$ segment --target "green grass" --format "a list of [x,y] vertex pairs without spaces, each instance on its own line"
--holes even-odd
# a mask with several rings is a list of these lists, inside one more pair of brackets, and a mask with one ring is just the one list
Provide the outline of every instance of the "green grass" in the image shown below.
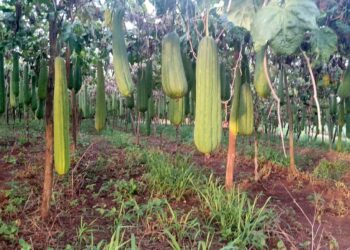
[[348,170],[349,172],[349,167],[347,163],[338,161],[334,162],[330,162],[326,160],[321,160],[320,162],[314,170],[313,175],[318,178],[325,179],[329,179],[337,181],[341,179]]
[[199,184],[203,178],[199,172],[190,164],[188,160],[178,155],[172,159],[167,155],[159,151],[149,151],[147,158],[147,162],[148,172],[145,176],[146,181],[149,189],[153,194],[158,195],[167,195],[169,198],[179,200],[183,198],[186,194],[190,194],[193,190],[193,188]]
[[202,209],[210,211],[207,217],[209,224],[213,224],[219,227],[221,236],[224,239],[230,242],[230,245],[243,249],[249,246],[259,249],[266,247],[266,241],[268,236],[265,232],[266,227],[270,226],[272,215],[271,210],[266,209],[268,200],[260,209],[257,205],[258,197],[257,197],[252,201],[248,198],[247,194],[235,188],[227,192],[221,184],[211,176],[205,185],[199,188],[197,192],[204,208]]

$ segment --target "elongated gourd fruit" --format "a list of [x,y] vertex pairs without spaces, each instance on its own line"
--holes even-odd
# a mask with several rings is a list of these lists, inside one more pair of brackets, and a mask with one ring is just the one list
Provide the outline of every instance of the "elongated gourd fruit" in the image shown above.
[[345,117],[346,123],[346,137],[350,139],[350,114],[346,114],[346,119]]
[[66,84],[68,84],[67,86],[69,90],[72,90],[74,87],[74,68],[73,63],[70,63],[69,70],[69,82]]
[[345,123],[345,104],[343,100],[337,105],[339,106],[338,109],[338,125],[341,127],[343,127]]
[[81,70],[82,60],[80,56],[77,56],[75,64],[73,68],[74,70],[73,83],[75,91],[75,93],[78,93],[82,85],[82,74]]
[[124,13],[122,9],[117,9],[114,14],[113,18],[112,33],[113,61],[117,84],[120,92],[124,96],[130,96],[132,93],[134,88],[131,76],[127,54],[124,38],[123,21],[123,17]]
[[145,72],[145,79],[147,87],[146,86],[147,97],[151,97],[152,96],[153,84],[153,76],[152,61],[149,60],[146,65]]
[[37,109],[35,114],[37,119],[39,119],[39,120],[43,119],[44,115],[45,101],[46,100],[39,100],[39,105],[38,103]]
[[162,78],[162,86],[163,90],[168,97],[175,99],[184,97],[188,90],[188,86],[186,78],[183,64],[180,49],[180,41],[178,35],[174,32],[172,32],[166,35],[165,35],[162,41],[162,55],[161,62],[162,66],[161,70]]
[[24,103],[24,91],[23,93],[24,89],[23,90],[24,83],[22,78],[20,81],[19,88],[20,86],[20,92],[18,98],[18,103],[20,108],[22,108]]
[[2,52],[0,52],[0,115],[4,113],[6,108],[6,95],[4,70],[4,57]]
[[101,61],[100,60],[97,64],[97,81],[96,96],[96,100],[95,121],[95,128],[98,132],[102,130],[105,126],[106,114],[106,108],[105,91],[105,87],[103,70],[103,66]]
[[350,96],[350,65],[348,65],[343,77],[343,78],[338,88],[338,89],[337,93],[339,97],[344,98],[345,98]]
[[29,85],[30,83],[29,72],[29,68],[28,64],[26,64],[24,70],[23,89],[24,99],[24,103],[26,106],[30,105],[31,101],[31,94]]
[[226,69],[224,64],[220,64],[220,73],[221,81],[220,79],[221,85],[221,101],[228,101],[230,98],[231,92],[230,83],[227,77]]
[[115,93],[112,93],[112,108],[113,112],[117,112],[118,110],[118,106],[117,97]]
[[263,98],[267,98],[270,94],[270,88],[265,74],[264,67],[264,66],[265,46],[264,48],[257,52],[256,55],[255,67],[254,76],[254,83],[255,89],[259,97]]
[[278,86],[277,94],[280,100],[280,105],[281,105],[285,104],[284,81],[284,76],[285,74],[284,69],[283,67],[280,71],[279,77],[279,81]]
[[236,75],[234,81],[234,93],[231,107],[229,123],[229,130],[232,135],[238,135],[238,120],[239,116],[238,115],[240,100],[240,91],[242,83],[241,82],[242,78],[242,74],[240,68],[237,68],[236,71]]
[[10,106],[11,108],[15,108],[17,105],[16,97],[14,92],[14,88],[15,88],[14,84],[11,83],[10,86],[10,94],[9,92],[10,98]]
[[199,151],[205,154],[208,154],[214,150],[219,146],[221,139],[221,131],[222,127],[221,122],[221,102],[220,97],[221,93],[220,84],[220,73],[217,47],[213,37],[205,36],[200,42],[198,52],[196,70],[196,106],[195,115],[194,138],[195,145]]
[[193,67],[193,65],[191,61],[186,54],[183,53],[182,55],[182,59],[183,65],[185,71],[185,75],[187,80],[188,88],[188,93],[192,88],[192,87],[195,83],[195,73]]
[[47,63],[45,59],[42,59],[40,62],[40,67],[38,83],[38,96],[39,100],[45,100],[47,95],[47,91],[48,73],[48,68]]
[[145,69],[139,71],[139,82],[137,86],[137,108],[139,112],[145,112],[147,111],[148,101],[148,97],[147,88],[149,87],[147,82],[146,71]]
[[132,109],[134,108],[134,96],[133,94],[128,97],[126,97],[126,106],[127,108]]
[[254,127],[254,117],[253,102],[252,93],[249,84],[246,83],[241,86],[240,92],[240,96],[238,112],[238,133],[241,135],[250,135],[253,133]]
[[17,52],[13,52],[13,67],[11,81],[11,83],[12,95],[13,93],[14,97],[18,97],[19,95],[19,80],[20,82],[19,73],[19,55]]
[[56,172],[60,175],[66,174],[68,172],[70,165],[69,138],[69,122],[68,99],[68,95],[66,73],[66,68],[64,59],[60,57],[55,57],[55,68],[54,101],[53,105],[54,113],[53,121],[54,129],[54,160]]
[[121,117],[125,115],[125,103],[124,105],[125,100],[123,98],[119,98],[119,116]]
[[37,93],[36,88],[34,85],[32,88],[31,104],[31,108],[34,113],[36,111],[38,106],[37,101]]
[[148,106],[147,111],[151,119],[153,119],[155,116],[155,106],[154,101],[152,95],[148,100]]
[[85,83],[82,95],[82,106],[81,104],[82,108],[82,111],[85,118],[89,116],[89,96],[87,83],[86,85]]
[[190,113],[190,92],[186,94],[183,98],[184,98],[184,102],[185,108],[184,107],[185,116],[189,115]]
[[337,112],[337,99],[336,95],[332,94],[330,94],[329,99],[330,105],[329,103],[330,110],[330,114],[335,115]]
[[170,123],[176,126],[179,126],[182,122],[184,118],[184,98],[180,98],[176,99],[169,98],[168,110]]

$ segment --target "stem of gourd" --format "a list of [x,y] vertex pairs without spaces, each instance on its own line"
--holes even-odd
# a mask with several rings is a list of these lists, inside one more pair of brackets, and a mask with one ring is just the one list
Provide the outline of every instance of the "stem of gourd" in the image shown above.
[[206,14],[206,34],[205,32],[206,36],[209,36],[209,21],[208,23],[209,17],[209,9],[207,9]]

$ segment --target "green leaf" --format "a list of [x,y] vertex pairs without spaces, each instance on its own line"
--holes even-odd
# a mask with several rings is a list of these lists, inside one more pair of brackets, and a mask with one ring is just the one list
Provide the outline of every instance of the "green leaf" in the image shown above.
[[260,9],[255,16],[252,26],[251,32],[253,37],[255,50],[258,51],[270,41],[272,49],[277,53],[287,55],[292,54],[300,45],[303,39],[304,32],[317,28],[316,18],[319,14],[319,10],[313,0],[286,0],[284,5],[280,5],[278,0],[272,0],[267,6]]
[[242,27],[250,31],[252,22],[255,15],[255,8],[254,1],[252,0],[247,0],[243,1],[239,0],[234,0],[228,3],[229,10],[227,13],[227,16],[228,20],[232,22],[236,26]]
[[316,54],[316,60],[321,60],[322,62],[326,62],[328,61],[330,56],[336,51],[337,51],[337,36],[333,30],[327,27],[322,27],[318,29],[317,29],[312,32],[310,40],[312,53]]

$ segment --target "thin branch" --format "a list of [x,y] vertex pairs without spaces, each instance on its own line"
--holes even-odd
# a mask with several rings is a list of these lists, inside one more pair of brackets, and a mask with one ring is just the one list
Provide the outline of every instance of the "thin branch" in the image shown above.
[[192,40],[190,34],[189,20],[187,20],[187,33],[186,31],[187,40],[189,41],[191,52],[194,58],[197,59],[196,54],[193,47]]
[[318,99],[317,88],[314,76],[312,70],[309,57],[308,57],[304,51],[302,51],[302,53],[306,61],[310,75],[314,93],[313,97],[316,105],[318,118],[318,124],[319,128],[322,128],[321,117],[321,112],[320,105]]
[[218,42],[220,38],[223,34],[225,31],[225,29],[223,28],[216,38],[215,41]]
[[287,157],[286,153],[286,149],[285,149],[283,133],[282,126],[280,111],[280,100],[275,91],[272,85],[271,80],[268,73],[267,62],[267,52],[265,49],[264,60],[264,65],[263,63],[264,68],[264,72],[270,88],[274,99],[276,100],[277,106],[278,125],[279,127],[281,140],[282,142],[282,146],[285,157]]

